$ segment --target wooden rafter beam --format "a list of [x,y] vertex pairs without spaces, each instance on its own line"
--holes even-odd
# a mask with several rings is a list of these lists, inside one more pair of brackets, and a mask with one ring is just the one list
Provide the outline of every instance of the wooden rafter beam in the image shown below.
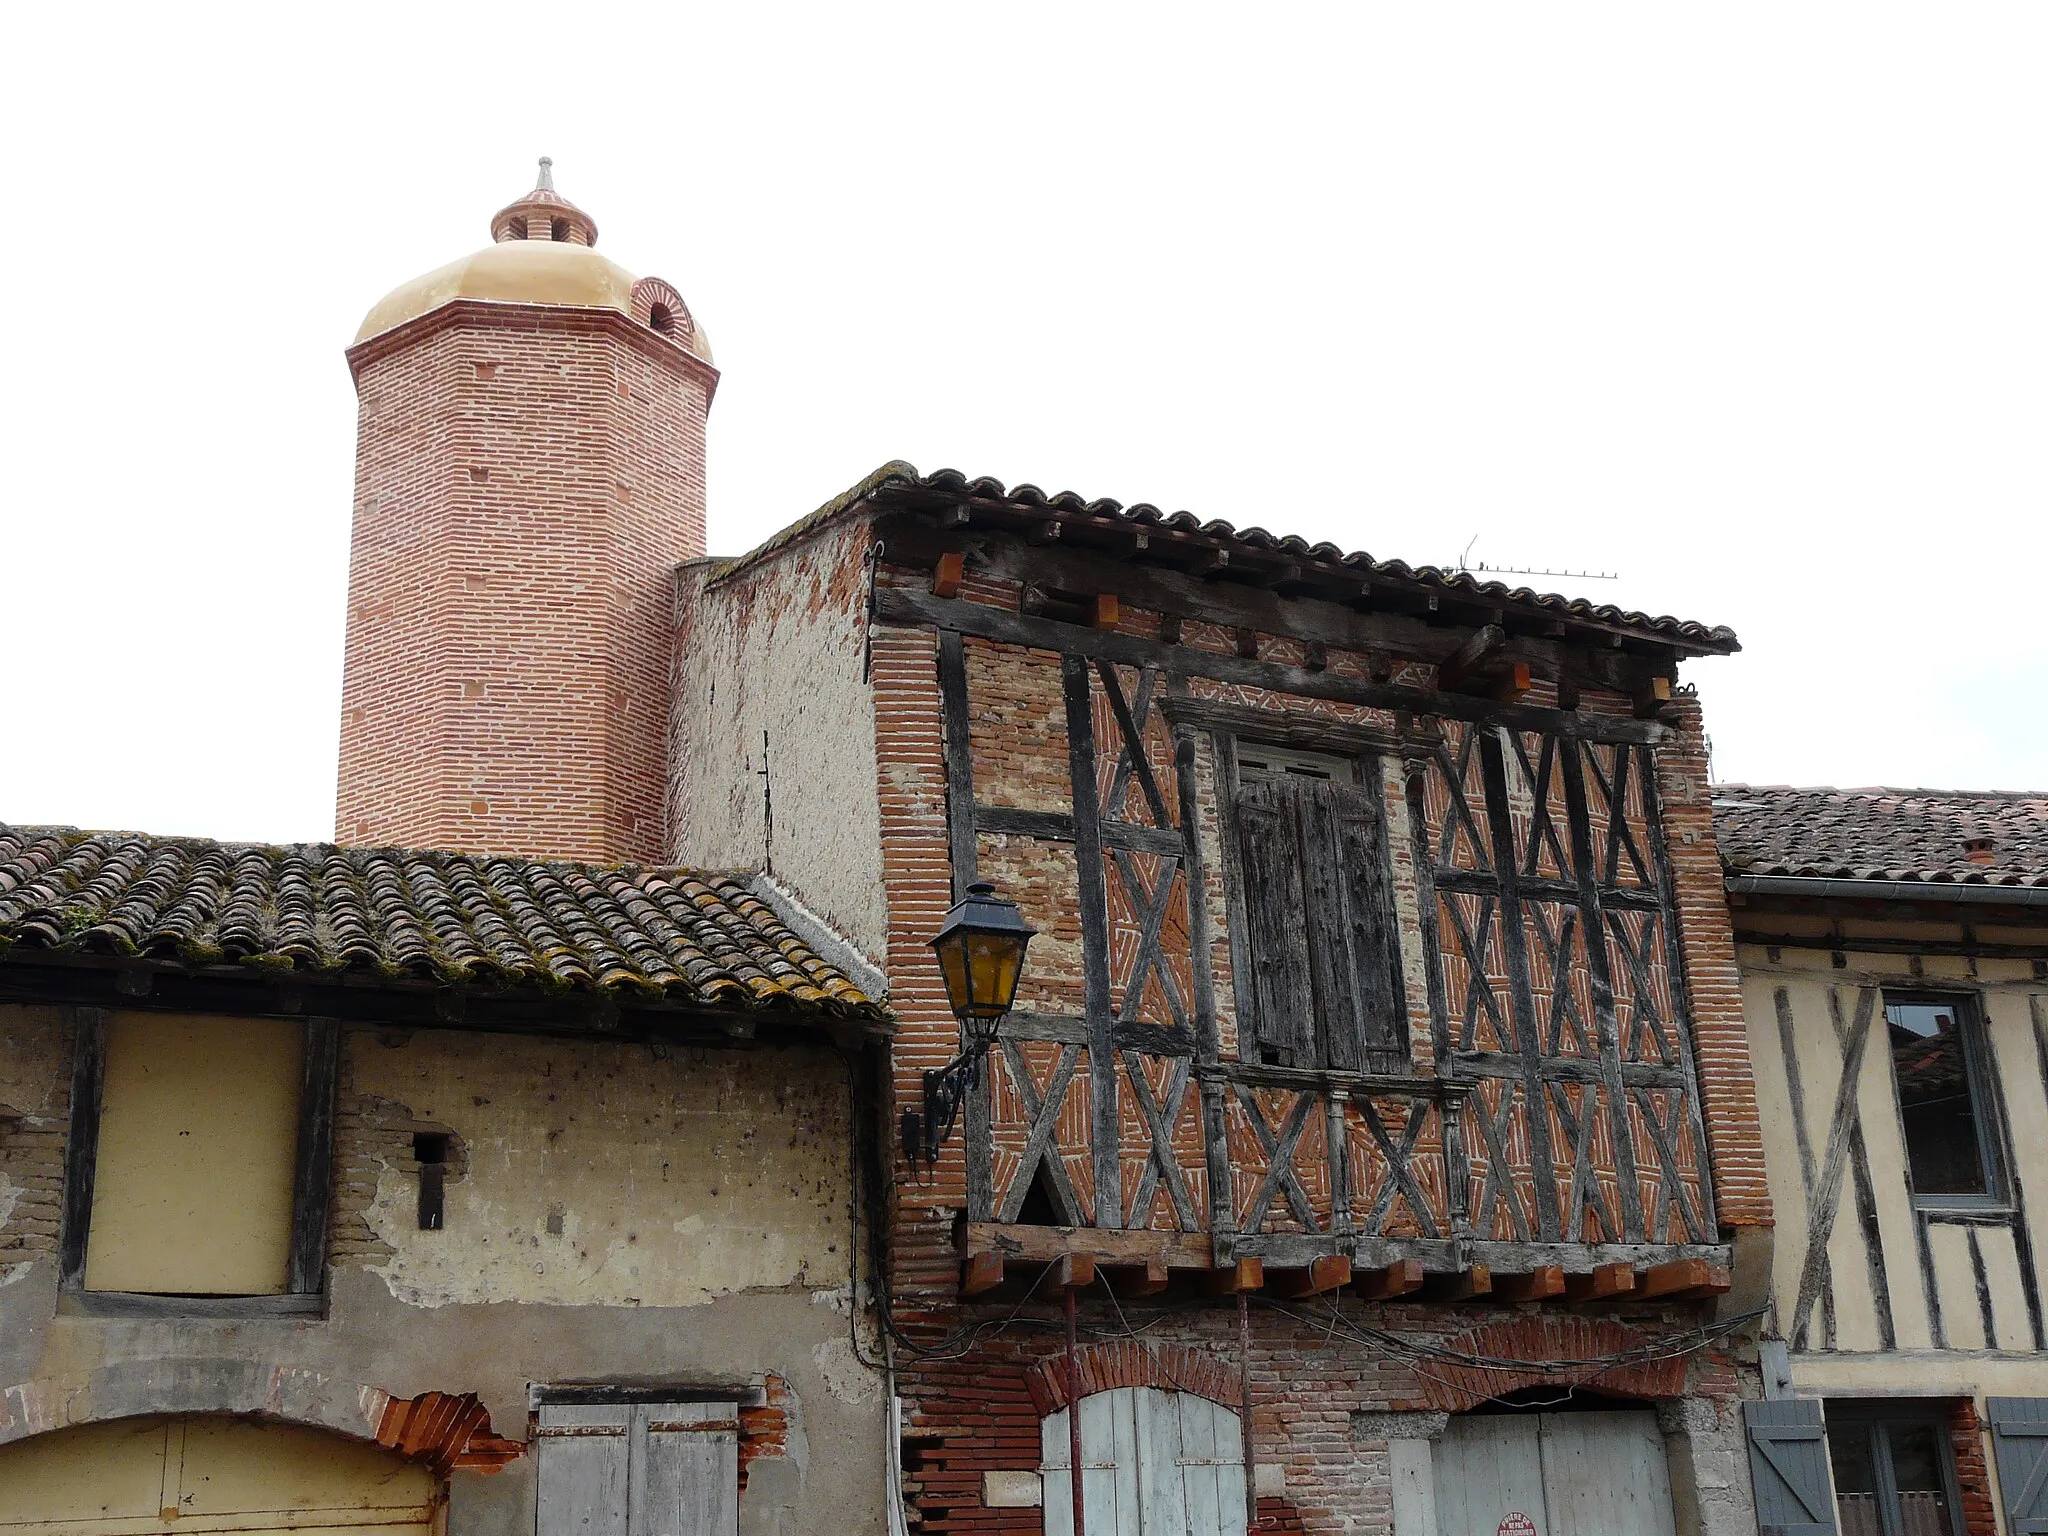
[[1437,685],[1440,690],[1448,692],[1462,691],[1472,682],[1491,672],[1507,644],[1506,632],[1499,624],[1487,624],[1474,631],[1453,653],[1438,664]]
[[1634,1269],[1624,1262],[1598,1266],[1585,1274],[1567,1274],[1565,1296],[1570,1302],[1589,1302],[1606,1300],[1634,1292],[1636,1282]]
[[1205,1279],[1203,1288],[1211,1294],[1226,1295],[1260,1290],[1265,1282],[1263,1261],[1256,1257],[1238,1258],[1233,1264],[1210,1270]]
[[1731,1288],[1732,1278],[1728,1270],[1697,1258],[1687,1258],[1653,1266],[1640,1273],[1631,1299],[1688,1299],[1722,1294]]
[[1489,1266],[1475,1264],[1463,1270],[1428,1276],[1422,1288],[1423,1299],[1442,1301],[1452,1301],[1477,1298],[1490,1295],[1492,1290],[1492,1278]]
[[1351,1282],[1353,1275],[1352,1262],[1348,1256],[1337,1254],[1316,1259],[1305,1269],[1276,1272],[1268,1288],[1276,1295],[1288,1299],[1300,1299],[1339,1290]]
[[1561,1266],[1540,1266],[1523,1274],[1494,1274],[1492,1293],[1493,1299],[1505,1302],[1532,1302],[1562,1296],[1566,1291],[1565,1275]]
[[1118,1297],[1126,1299],[1141,1299],[1155,1295],[1166,1290],[1170,1282],[1171,1272],[1164,1258],[1151,1260],[1140,1266],[1112,1267],[1105,1270],[1112,1290]]
[[1368,1300],[1391,1300],[1419,1290],[1423,1286],[1425,1275],[1422,1260],[1410,1258],[1396,1261],[1386,1267],[1359,1271],[1354,1278],[1354,1289],[1359,1296]]

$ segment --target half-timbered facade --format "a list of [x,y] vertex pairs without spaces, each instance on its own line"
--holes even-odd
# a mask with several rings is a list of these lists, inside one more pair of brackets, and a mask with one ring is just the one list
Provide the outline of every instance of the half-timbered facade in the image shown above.
[[1716,799],[1778,1225],[1765,1364],[1769,1401],[1755,1433],[1757,1494],[1764,1514],[1854,1536],[2018,1536],[2048,1523],[2048,1378],[2039,1252],[2048,1188],[2048,799],[2037,796],[1721,785]]
[[[1428,1532],[1473,1518],[1559,1520],[1585,1492],[1561,1446],[1662,1447],[1634,1494],[1681,1529],[1746,1530],[1735,1336],[1762,1301],[1770,1214],[1694,699],[1676,681],[1681,659],[1734,649],[1729,632],[1582,605],[1213,523],[891,466],[743,560],[693,564],[682,572],[671,796],[677,857],[761,863],[888,971],[898,1111],[921,1112],[921,1078],[961,1047],[926,941],[971,881],[989,880],[1038,928],[1020,996],[934,1164],[908,1135],[896,1152],[889,1290],[909,1504],[929,1530],[1071,1531],[1073,1452],[1084,1467],[1081,1519],[1091,1530],[1243,1530],[1252,1515],[1310,1529]],[[1463,1470],[1504,1434],[1517,1470],[1482,1497]],[[871,753],[873,805],[834,768]]]

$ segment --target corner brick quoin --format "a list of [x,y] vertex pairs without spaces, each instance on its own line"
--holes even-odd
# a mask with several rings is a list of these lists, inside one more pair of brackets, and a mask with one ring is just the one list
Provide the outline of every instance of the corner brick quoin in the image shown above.
[[[1082,1397],[1123,1387],[1150,1387],[1187,1392],[1238,1410],[1242,1405],[1236,1370],[1219,1363],[1216,1357],[1179,1345],[1120,1342],[1080,1347],[1075,1354]],[[1067,1407],[1069,1403],[1064,1355],[1042,1360],[1028,1371],[1025,1385],[1041,1417]]]
[[[1559,1367],[1515,1371],[1463,1367],[1433,1362],[1419,1373],[1428,1407],[1457,1413],[1513,1391],[1536,1386],[1580,1386],[1630,1397],[1660,1399],[1683,1395],[1687,1359],[1682,1355],[1591,1374],[1585,1368]],[[1598,1359],[1645,1347],[1657,1341],[1612,1319],[1534,1316],[1485,1325],[1448,1341],[1447,1348],[1462,1354],[1528,1361]]]

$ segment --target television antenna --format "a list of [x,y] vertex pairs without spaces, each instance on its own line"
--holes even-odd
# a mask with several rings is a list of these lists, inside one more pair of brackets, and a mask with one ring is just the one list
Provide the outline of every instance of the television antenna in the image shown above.
[[1454,574],[1464,574],[1494,576],[1513,575],[1532,576],[1558,579],[1610,581],[1619,580],[1619,573],[1614,572],[1523,567],[1490,564],[1484,561],[1471,565],[1470,556],[1478,536],[1474,535],[1468,542],[1455,565]]

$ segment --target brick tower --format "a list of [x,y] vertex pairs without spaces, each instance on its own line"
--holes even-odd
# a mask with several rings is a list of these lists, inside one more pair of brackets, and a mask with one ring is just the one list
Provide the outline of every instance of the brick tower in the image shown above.
[[536,188],[491,219],[493,246],[399,287],[371,310],[347,356],[360,396],[336,827],[336,839],[603,861],[653,860],[661,852],[672,567],[705,552],[705,423],[717,380],[705,339],[675,289],[657,278],[635,278],[595,252],[596,224],[554,190],[546,158]]

